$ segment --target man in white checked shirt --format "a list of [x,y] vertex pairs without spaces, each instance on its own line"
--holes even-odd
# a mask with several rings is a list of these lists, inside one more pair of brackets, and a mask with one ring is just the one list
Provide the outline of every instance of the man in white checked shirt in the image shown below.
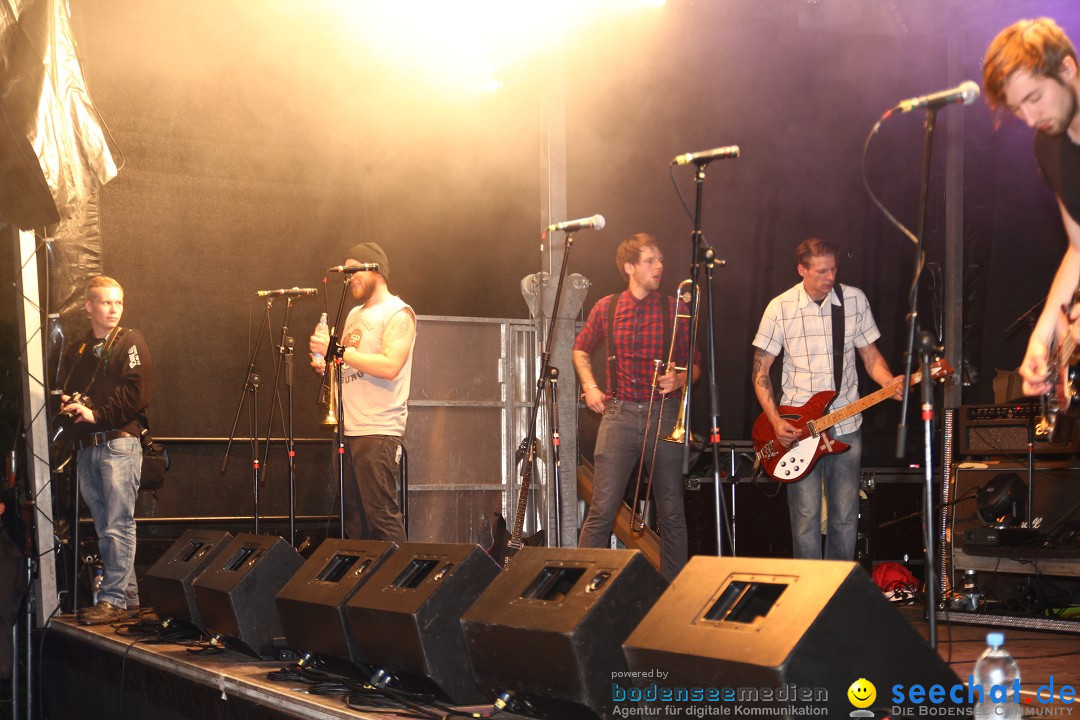
[[[865,295],[860,289],[836,283],[838,249],[820,238],[809,237],[796,248],[797,269],[802,281],[769,302],[753,342],[755,349],[752,373],[755,393],[780,443],[785,447],[798,437],[798,430],[780,416],[769,373],[774,360],[783,352],[781,405],[801,406],[817,392],[834,389],[833,305],[842,307],[844,319],[843,368],[838,394],[830,406],[830,413],[859,399],[855,358],[856,349],[869,375],[883,387],[895,378],[874,342],[881,336]],[[851,446],[846,452],[821,456],[812,470],[800,480],[787,486],[795,558],[822,559],[821,526],[822,489],[824,485],[827,508],[827,526],[824,558],[835,560],[853,560],[856,547],[861,459],[860,413],[834,426],[833,438]]]

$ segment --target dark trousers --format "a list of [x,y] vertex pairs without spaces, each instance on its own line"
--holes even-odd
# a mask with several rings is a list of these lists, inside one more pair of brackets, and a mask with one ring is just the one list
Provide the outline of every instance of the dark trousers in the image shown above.
[[372,435],[368,436],[346,437],[344,493],[342,500],[345,532],[348,538],[392,541],[400,544],[407,541],[398,496],[398,484],[402,452],[402,443],[400,437]]
[[[656,440],[656,425],[659,419],[659,400],[654,402],[651,424],[647,428],[648,404],[614,400],[608,403],[598,432],[595,453],[594,495],[578,541],[579,547],[608,548],[613,524],[631,477],[635,478],[641,454],[643,438],[648,437],[645,453],[645,473],[647,473],[655,442],[656,456],[652,486],[660,528],[661,550],[661,573],[670,582],[687,562],[688,548],[687,529],[683,501],[684,483],[681,471],[682,448],[679,444]],[[661,435],[671,431],[678,412],[677,396],[664,403]],[[647,481],[642,481],[642,492]]]

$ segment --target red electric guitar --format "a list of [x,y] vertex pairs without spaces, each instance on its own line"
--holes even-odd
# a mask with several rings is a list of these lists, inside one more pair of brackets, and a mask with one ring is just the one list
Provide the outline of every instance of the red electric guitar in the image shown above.
[[[799,430],[799,438],[785,448],[778,440],[769,419],[763,412],[754,423],[752,434],[757,459],[768,474],[779,482],[796,482],[808,473],[820,456],[845,451],[849,446],[830,437],[825,431],[840,422],[894,395],[904,379],[901,375],[879,390],[825,416],[820,415],[836,395],[835,391],[823,391],[815,394],[801,407],[781,406],[778,409],[782,418]],[[931,364],[930,373],[933,381],[954,373],[947,360],[941,359]],[[918,371],[912,374],[910,384],[912,388],[922,380],[922,372]]]

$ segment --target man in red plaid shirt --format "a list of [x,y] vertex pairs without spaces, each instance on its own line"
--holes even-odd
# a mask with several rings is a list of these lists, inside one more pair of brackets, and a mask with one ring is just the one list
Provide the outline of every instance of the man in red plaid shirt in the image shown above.
[[[608,548],[612,527],[629,479],[638,466],[644,441],[647,472],[657,438],[657,422],[666,434],[675,426],[681,393],[676,392],[686,385],[686,372],[672,372],[662,367],[657,379],[651,423],[647,423],[656,361],[666,362],[673,330],[677,327],[673,365],[686,368],[689,354],[689,323],[675,323],[675,299],[658,293],[663,271],[663,256],[654,237],[642,233],[623,240],[616,253],[616,266],[629,284],[626,291],[602,298],[595,304],[573,347],[573,359],[588,409],[603,414],[595,449],[594,496],[578,542],[580,547]],[[687,530],[683,503],[682,450],[679,444],[659,441],[651,485],[659,519],[661,542],[661,572],[670,582],[687,562]],[[606,392],[597,385],[590,358],[594,349],[603,342],[608,360],[608,387]],[[695,352],[691,379],[695,382],[700,373],[700,356]],[[662,397],[672,395],[664,405],[662,416],[659,410]]]

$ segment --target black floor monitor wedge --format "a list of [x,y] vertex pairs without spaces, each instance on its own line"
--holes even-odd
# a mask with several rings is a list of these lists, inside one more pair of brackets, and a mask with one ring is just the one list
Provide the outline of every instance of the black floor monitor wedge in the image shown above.
[[357,661],[385,671],[394,677],[404,689],[436,693],[457,704],[476,704],[484,702],[485,696],[477,687],[466,649],[460,621],[461,615],[500,572],[498,564],[477,545],[461,544],[407,543],[402,545],[348,601],[347,612]]
[[[902,615],[884,597],[882,592],[855,562],[697,556],[691,560],[624,643],[629,669],[638,676],[621,684],[616,694],[625,693],[627,702],[641,700],[645,712],[665,713],[672,703],[686,713],[690,704],[711,706],[737,716],[739,708],[802,707],[807,714],[849,717],[856,711],[883,716],[889,714],[897,686],[929,688],[936,684],[948,689],[961,681]],[[876,700],[868,707],[853,704],[847,691],[860,680],[868,680],[876,689]],[[690,702],[685,691],[696,690],[701,702]],[[949,704],[949,698],[929,709],[941,710]]]
[[193,584],[195,578],[214,562],[233,537],[231,533],[223,531],[193,529],[185,532],[149,569],[144,579],[150,602],[159,617],[163,619],[173,619],[191,623],[201,628],[203,624],[195,599]]
[[275,604],[275,596],[303,563],[301,556],[280,537],[244,533],[234,538],[211,565],[193,582],[197,606],[207,632],[223,639],[228,647],[256,657],[274,658],[276,648],[285,647],[284,635]]
[[625,677],[627,668],[621,645],[663,591],[666,582],[638,550],[525,547],[514,556],[504,571],[461,619],[478,683],[492,699],[505,692],[512,694],[512,709],[519,713],[556,720],[609,717],[615,708],[612,692],[612,679]]
[[334,671],[349,674],[358,667],[355,648],[348,626],[346,603],[398,547],[394,542],[327,538],[276,595],[276,603],[287,644],[301,652],[317,655]]

